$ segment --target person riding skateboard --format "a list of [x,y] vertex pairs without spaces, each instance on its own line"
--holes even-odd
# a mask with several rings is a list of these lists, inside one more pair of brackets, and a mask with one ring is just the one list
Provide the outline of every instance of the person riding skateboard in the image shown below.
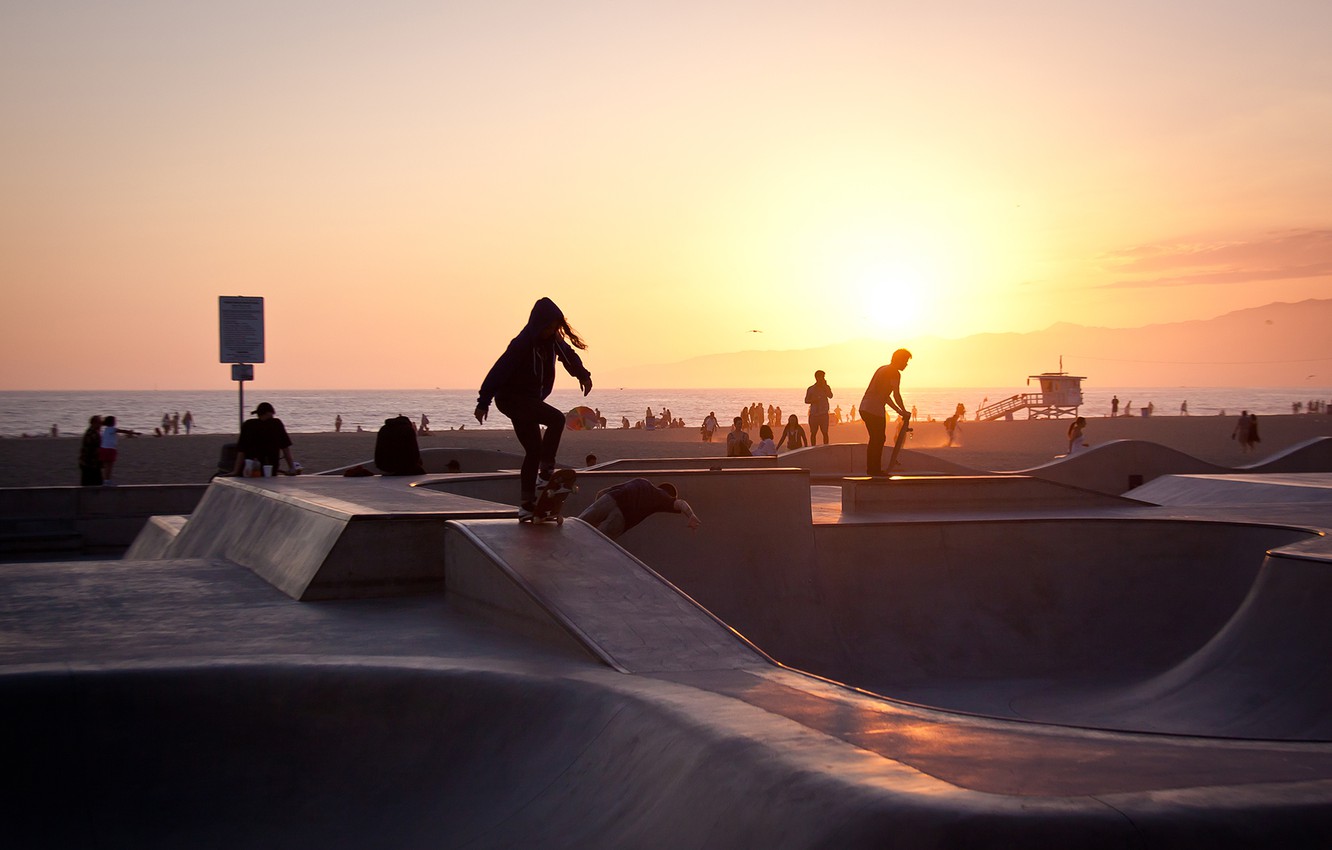
[[596,500],[580,514],[579,519],[589,523],[613,540],[654,513],[665,512],[680,513],[688,519],[688,527],[695,530],[702,523],[688,503],[679,497],[676,487],[666,481],[655,486],[645,478],[636,478],[599,491]]
[[887,408],[891,408],[904,419],[904,428],[909,426],[910,416],[902,400],[900,392],[901,373],[907,366],[913,355],[907,349],[898,349],[893,353],[890,363],[880,367],[874,374],[860,403],[860,415],[866,426],[868,435],[866,470],[868,476],[882,477],[888,474],[882,468],[882,452],[886,442],[887,426]]
[[535,303],[526,324],[489,371],[481,386],[474,416],[479,424],[484,424],[492,399],[501,412],[510,418],[515,433],[525,453],[520,472],[520,521],[530,521],[533,515],[538,490],[543,489],[553,476],[555,459],[565,425],[565,414],[545,402],[554,386],[556,358],[568,373],[577,379],[585,397],[592,389],[591,376],[574,349],[586,349],[587,345],[570,325],[562,311],[551,299],[543,297]]

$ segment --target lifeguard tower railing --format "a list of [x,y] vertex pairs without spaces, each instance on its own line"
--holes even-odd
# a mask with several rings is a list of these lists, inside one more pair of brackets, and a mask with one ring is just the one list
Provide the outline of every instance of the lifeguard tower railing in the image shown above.
[[978,413],[978,421],[991,421],[1003,418],[1011,418],[1017,411],[1028,410],[1027,418],[1038,419],[1051,419],[1076,417],[1081,398],[1077,398],[1078,404],[1053,403],[1048,393],[1021,393],[1001,400],[981,408]]

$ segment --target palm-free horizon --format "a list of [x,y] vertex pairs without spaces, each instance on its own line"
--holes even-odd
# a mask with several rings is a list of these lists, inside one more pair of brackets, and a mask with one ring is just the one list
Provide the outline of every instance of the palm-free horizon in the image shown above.
[[[1030,333],[1062,323],[1109,329],[1198,321],[1278,302],[1297,303],[1331,294],[1332,74],[1322,34],[1332,30],[1332,8],[1319,0],[1289,0],[1280,5],[1184,3],[1059,4],[1049,0],[942,8],[836,2],[814,8],[793,3],[541,4],[524,0],[477,8],[400,0],[372,9],[283,0],[260,7],[188,8],[161,0],[133,0],[110,7],[12,4],[0,13],[0,62],[8,155],[0,164],[0,278],[8,299],[0,330],[3,388],[225,387],[216,355],[218,295],[265,297],[269,387],[467,387],[476,383],[540,296],[551,296],[590,342],[589,368],[600,377],[744,350],[806,351],[869,338],[891,348],[915,340]],[[962,361],[928,381],[936,386],[990,383],[979,362]],[[1049,369],[1054,351],[1018,371]],[[1037,359],[1014,347],[1005,360]]]

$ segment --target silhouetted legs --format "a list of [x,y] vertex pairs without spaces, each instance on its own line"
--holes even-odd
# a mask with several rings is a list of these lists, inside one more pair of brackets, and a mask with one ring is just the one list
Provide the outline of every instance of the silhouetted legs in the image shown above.
[[[496,396],[495,403],[499,410],[511,419],[514,431],[526,454],[520,472],[520,492],[522,501],[533,501],[536,497],[536,478],[540,467],[553,467],[565,424],[565,415],[555,408],[538,399],[518,396]],[[540,428],[544,425],[546,429],[543,436]]]
[[868,433],[868,440],[866,462],[866,475],[884,475],[882,468],[882,452],[886,442],[886,434],[887,420],[886,416],[881,416],[862,411],[861,416],[866,426]]

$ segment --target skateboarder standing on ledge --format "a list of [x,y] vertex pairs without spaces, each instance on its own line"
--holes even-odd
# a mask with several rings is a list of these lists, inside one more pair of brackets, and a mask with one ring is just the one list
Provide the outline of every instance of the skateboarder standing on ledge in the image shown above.
[[553,475],[555,460],[565,423],[565,414],[545,402],[554,385],[556,358],[562,362],[566,371],[578,380],[584,396],[592,390],[592,377],[573,348],[586,350],[587,345],[571,326],[558,306],[548,298],[540,298],[533,307],[527,323],[492,367],[482,383],[474,415],[478,423],[485,423],[492,398],[502,414],[510,418],[515,433],[526,454],[520,472],[520,521],[532,519],[539,487],[543,490]]
[[653,513],[664,512],[679,513],[687,517],[689,529],[695,529],[702,523],[687,502],[680,498],[674,485],[664,482],[655,486],[644,478],[635,478],[621,484],[604,489],[597,494],[597,499],[578,517],[595,527],[611,539],[615,539]]
[[904,419],[903,429],[910,426],[910,415],[903,402],[900,393],[901,371],[906,368],[912,356],[907,349],[898,349],[893,354],[890,363],[879,368],[872,378],[860,404],[860,415],[866,426],[869,436],[867,448],[866,467],[867,475],[881,477],[887,475],[882,468],[882,452],[886,442],[887,424],[887,408],[890,407]]

